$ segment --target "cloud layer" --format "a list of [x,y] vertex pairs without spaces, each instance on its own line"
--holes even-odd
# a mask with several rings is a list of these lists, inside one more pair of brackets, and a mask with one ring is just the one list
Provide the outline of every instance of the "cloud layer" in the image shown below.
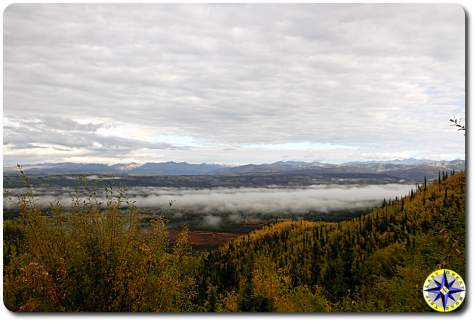
[[[153,187],[132,187],[127,192],[128,198],[141,208],[153,208],[170,209],[170,201],[173,209],[189,211],[207,215],[205,219],[209,225],[217,225],[220,221],[220,214],[264,214],[281,213],[282,217],[288,214],[304,214],[310,211],[325,213],[338,210],[348,210],[379,206],[384,198],[389,199],[406,195],[415,186],[404,184],[386,184],[384,185],[321,185],[302,188],[240,188],[192,189],[161,188]],[[50,202],[59,201],[64,205],[70,205],[74,192],[71,188],[53,189],[49,187],[35,189],[38,206],[48,206]],[[16,202],[15,197],[4,198],[4,202],[7,208],[15,207]],[[9,189],[10,196],[14,196],[24,193],[24,189]],[[100,190],[97,196],[101,196]]]
[[465,101],[465,17],[463,9],[456,5],[330,5],[322,4],[292,5],[100,5],[90,4],[42,5],[15,4],[6,9],[4,23],[4,152],[6,163],[50,161],[177,161],[234,163],[267,162],[281,160],[315,160],[337,162],[366,159],[387,159],[411,157],[441,159],[464,158],[464,137],[448,126],[450,116],[463,116]]

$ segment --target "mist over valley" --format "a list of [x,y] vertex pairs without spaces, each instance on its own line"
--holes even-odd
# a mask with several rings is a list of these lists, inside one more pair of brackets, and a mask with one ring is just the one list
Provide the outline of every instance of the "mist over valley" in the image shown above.
[[[337,220],[357,215],[374,207],[381,205],[383,199],[393,199],[407,194],[414,185],[406,184],[387,184],[369,185],[353,184],[347,185],[326,184],[298,187],[222,188],[202,189],[159,187],[130,187],[123,194],[138,207],[143,218],[151,218],[162,216],[167,217],[172,228],[186,225],[191,228],[228,230],[235,231],[240,225],[253,224],[262,224],[282,219],[314,219]],[[106,203],[105,190],[88,188],[76,189],[69,187],[41,187],[32,189],[36,205],[42,208],[48,208],[50,203],[59,202],[66,208],[70,207],[75,196],[79,196],[85,199],[89,196],[94,196],[96,202]],[[11,188],[4,191],[4,208],[12,213],[16,212],[18,196],[27,193],[27,188]],[[116,188],[115,196],[120,192]]]
[[[123,195],[139,209],[144,222],[162,215],[167,218],[171,227],[187,226],[193,229],[236,231],[246,230],[250,227],[284,219],[305,219],[334,221],[358,216],[374,207],[380,206],[383,200],[404,196],[417,184],[436,179],[440,171],[465,169],[464,160],[442,161],[409,159],[383,162],[372,161],[337,164],[314,162],[282,161],[269,164],[250,164],[231,167],[214,164],[194,164],[175,162],[106,165],[102,164],[53,163],[22,166],[32,188],[36,204],[45,209],[53,202],[58,202],[66,208],[70,207],[74,196],[84,198],[91,196],[98,202],[105,203],[105,188],[112,188],[116,195],[123,189]],[[15,216],[17,212],[17,197],[26,193],[25,178],[11,169],[4,169],[4,209],[7,216]]]

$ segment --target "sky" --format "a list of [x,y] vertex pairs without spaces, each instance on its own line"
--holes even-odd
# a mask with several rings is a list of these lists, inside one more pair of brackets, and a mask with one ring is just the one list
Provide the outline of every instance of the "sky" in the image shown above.
[[412,158],[441,160],[464,159],[465,136],[449,125],[449,117],[465,117],[465,14],[461,6],[453,4],[291,4],[237,4],[233,5],[163,4],[130,5],[62,4],[15,4],[7,7],[4,16],[4,67],[3,156],[5,165],[51,162],[93,162],[108,163],[176,161],[218,163],[231,165],[292,160],[340,163],[350,161],[383,160]]

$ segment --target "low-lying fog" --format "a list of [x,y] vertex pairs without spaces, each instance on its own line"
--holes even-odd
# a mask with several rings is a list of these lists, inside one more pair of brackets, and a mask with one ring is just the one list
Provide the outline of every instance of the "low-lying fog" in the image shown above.
[[[170,209],[215,213],[223,212],[230,213],[274,213],[278,212],[295,213],[305,213],[309,211],[326,212],[341,210],[362,209],[360,208],[379,206],[384,198],[393,198],[408,194],[413,186],[402,184],[386,184],[382,185],[320,185],[297,188],[270,187],[266,188],[230,188],[208,189],[186,189],[147,187],[139,187],[129,188],[127,195],[129,199],[135,201],[138,207]],[[58,200],[65,206],[70,205],[73,190],[67,188],[52,190],[52,188],[40,188],[34,190],[38,206],[47,206],[50,202]],[[4,208],[15,208],[17,201],[15,197],[25,191],[21,189],[9,189],[8,193],[9,197],[4,194]],[[98,194],[103,198],[103,193]]]

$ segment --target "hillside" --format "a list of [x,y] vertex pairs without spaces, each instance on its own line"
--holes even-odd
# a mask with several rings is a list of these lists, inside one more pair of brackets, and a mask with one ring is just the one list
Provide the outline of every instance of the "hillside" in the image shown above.
[[287,221],[264,227],[232,242],[206,256],[204,261],[201,282],[202,298],[214,298],[215,302],[206,300],[212,310],[281,311],[424,311],[431,310],[424,302],[421,291],[423,282],[429,273],[438,268],[451,268],[464,276],[465,213],[464,198],[465,177],[463,172],[450,176],[444,174],[439,182],[421,185],[408,196],[401,200],[385,201],[381,207],[366,215],[339,223],[326,223],[303,221]]
[[79,199],[67,213],[60,204],[53,204],[49,213],[37,208],[29,193],[19,199],[20,217],[14,220],[6,220],[3,225],[4,303],[12,311],[44,312],[59,311],[114,312],[245,311],[317,312],[326,311],[401,312],[430,310],[423,300],[421,289],[426,276],[437,268],[450,268],[465,277],[465,174],[452,172],[429,184],[423,184],[402,200],[384,201],[382,206],[365,215],[336,223],[317,221],[281,221],[242,236],[212,251],[192,251],[187,230],[167,232],[166,220],[157,217],[146,230],[140,225],[138,209],[123,199],[123,195],[114,198],[111,191],[106,204],[96,203],[93,198]]

